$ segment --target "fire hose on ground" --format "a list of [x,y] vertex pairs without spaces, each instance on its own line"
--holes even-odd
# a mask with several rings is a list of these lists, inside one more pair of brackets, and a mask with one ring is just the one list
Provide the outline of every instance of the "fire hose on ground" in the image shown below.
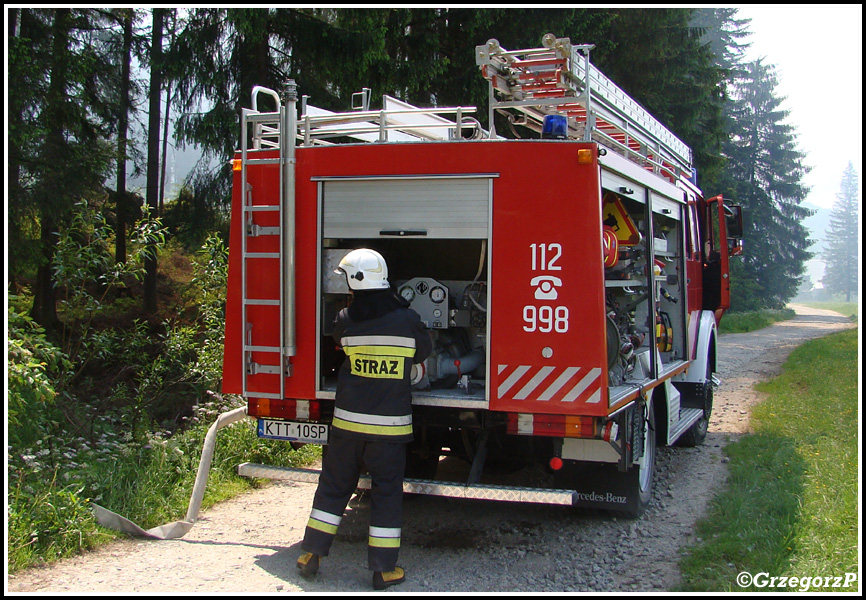
[[163,540],[180,538],[188,532],[196,522],[201,506],[212,460],[216,441],[216,434],[219,429],[247,417],[247,408],[244,406],[220,415],[208,431],[205,438],[195,481],[185,520],[171,523],[145,530],[129,520],[96,504],[92,504],[93,512],[98,524],[111,529],[128,533],[132,535],[147,537]]

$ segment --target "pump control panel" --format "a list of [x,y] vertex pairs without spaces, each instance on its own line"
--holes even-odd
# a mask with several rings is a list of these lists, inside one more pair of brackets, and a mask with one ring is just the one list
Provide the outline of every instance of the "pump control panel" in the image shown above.
[[398,286],[398,293],[411,304],[411,308],[418,313],[422,321],[428,329],[446,329],[449,325],[449,303],[450,293],[448,287],[434,279],[430,278],[419,277],[410,280]]

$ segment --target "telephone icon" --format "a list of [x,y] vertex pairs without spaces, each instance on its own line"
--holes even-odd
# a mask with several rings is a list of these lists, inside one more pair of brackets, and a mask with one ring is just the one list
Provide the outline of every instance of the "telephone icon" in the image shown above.
[[556,288],[561,286],[562,282],[559,278],[551,276],[539,276],[531,279],[530,284],[532,286],[537,286],[535,293],[535,298],[538,300],[556,300],[558,296],[558,292]]

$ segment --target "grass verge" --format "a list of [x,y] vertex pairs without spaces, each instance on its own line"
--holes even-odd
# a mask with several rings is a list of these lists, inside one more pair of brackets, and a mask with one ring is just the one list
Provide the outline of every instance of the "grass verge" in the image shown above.
[[[754,409],[751,422],[754,432],[725,448],[730,461],[728,486],[713,500],[708,516],[697,525],[698,543],[684,551],[680,560],[683,582],[677,591],[768,591],[855,592],[860,583],[845,574],[858,572],[858,355],[857,330],[835,334],[806,343],[791,353],[781,376],[758,387],[769,397]],[[738,585],[738,573],[750,573],[749,586]],[[779,578],[772,587],[771,577],[786,578],[784,586]],[[832,587],[848,583],[849,587]]]
[[777,310],[768,309],[757,311],[735,312],[726,312],[722,319],[719,328],[719,333],[744,333],[764,328],[777,322],[792,319],[796,316],[795,311],[789,308]]
[[828,301],[824,302],[804,302],[800,304],[813,308],[834,311],[851,318],[855,321],[858,319],[859,307],[857,303],[851,302],[833,302]]
[[[110,427],[97,435],[97,443],[89,443],[81,438],[39,440],[36,446],[19,454],[7,454],[8,489],[7,564],[9,572],[47,563],[97,547],[123,535],[97,525],[89,507],[92,501],[129,519],[145,529],[185,518],[206,433],[219,414],[232,408],[227,397],[195,407],[194,423],[188,430],[170,436],[158,430],[136,440],[129,434],[116,435]],[[246,461],[287,466],[302,466],[310,463],[321,454],[318,446],[307,445],[296,451],[288,443],[257,438],[253,421],[246,419],[219,430],[201,510],[251,488],[260,486],[262,482],[237,476],[237,464]]]

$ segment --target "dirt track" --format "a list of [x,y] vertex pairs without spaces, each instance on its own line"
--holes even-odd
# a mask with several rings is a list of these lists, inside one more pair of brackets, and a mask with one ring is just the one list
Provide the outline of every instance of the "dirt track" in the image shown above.
[[[719,356],[721,387],[715,391],[715,407],[705,445],[697,448],[659,448],[655,491],[651,508],[638,521],[620,520],[599,513],[566,508],[425,497],[407,497],[400,564],[407,570],[407,581],[388,592],[489,592],[664,591],[678,584],[677,549],[691,541],[691,530],[717,487],[727,476],[721,448],[746,431],[750,407],[761,399],[752,387],[755,382],[776,376],[789,352],[803,341],[855,326],[836,313],[797,306],[798,318],[756,332],[720,336]],[[315,487],[310,484],[281,483],[226,501],[205,512],[184,539],[165,541],[123,539],[99,550],[46,567],[26,570],[7,579],[8,592],[77,593],[183,593],[370,592],[370,573],[366,570],[367,502],[363,498],[350,504],[330,557],[326,558],[315,581],[302,580],[294,566]],[[517,477],[534,478],[539,474],[525,472]]]

